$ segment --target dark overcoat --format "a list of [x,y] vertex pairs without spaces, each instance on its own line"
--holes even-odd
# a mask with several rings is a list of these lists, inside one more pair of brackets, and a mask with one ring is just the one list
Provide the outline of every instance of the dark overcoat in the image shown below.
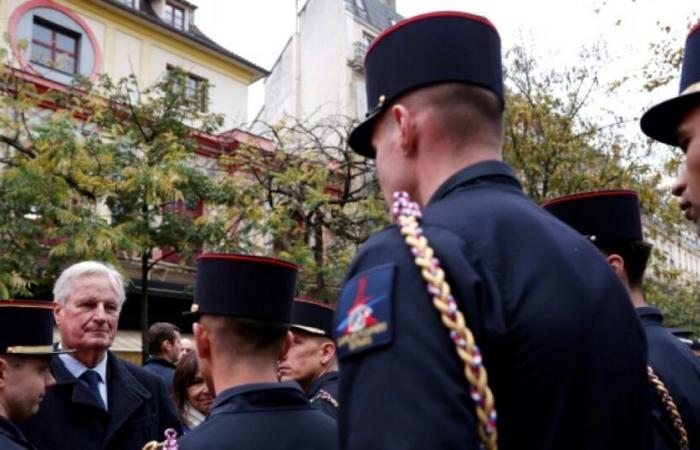
[[180,433],[181,427],[163,381],[156,375],[138,366],[119,359],[108,351],[107,374],[108,412],[101,408],[97,400],[86,384],[77,381],[58,357],[52,357],[50,367],[57,384],[48,390],[37,414],[30,419],[18,424],[29,441],[35,444],[39,450],[139,450],[150,440],[163,441],[165,428],[174,428]]

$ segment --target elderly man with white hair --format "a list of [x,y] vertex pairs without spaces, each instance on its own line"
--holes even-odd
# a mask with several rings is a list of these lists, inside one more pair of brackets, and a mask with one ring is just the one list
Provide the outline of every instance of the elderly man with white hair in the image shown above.
[[54,314],[63,347],[75,349],[74,353],[53,357],[50,367],[56,382],[55,388],[48,391],[39,411],[32,419],[19,424],[27,439],[41,449],[62,450],[107,450],[140,449],[146,442],[157,439],[161,441],[165,428],[181,429],[163,381],[155,375],[136,365],[120,360],[108,350],[116,335],[120,311],[125,298],[124,282],[121,274],[108,264],[92,261],[85,261],[73,265],[63,271],[54,286],[55,309]]

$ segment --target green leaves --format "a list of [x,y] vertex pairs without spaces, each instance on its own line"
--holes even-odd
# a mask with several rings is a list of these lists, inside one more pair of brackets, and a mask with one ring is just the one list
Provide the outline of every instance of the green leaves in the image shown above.
[[[211,206],[228,205],[228,180],[210,178],[197,161],[198,135],[214,130],[221,122],[221,116],[202,113],[195,104],[173,88],[173,79],[162,80],[144,90],[138,86],[134,76],[114,81],[104,74],[95,82],[80,78],[63,90],[42,90],[4,69],[0,75],[5,86],[12,86],[0,94],[0,159],[4,167],[0,175],[0,293],[4,297],[15,294],[27,295],[30,284],[51,281],[50,273],[65,262],[93,258],[116,262],[140,255],[151,255],[154,248],[163,247],[181,252],[184,264],[208,242],[221,240],[225,233],[226,221],[196,219],[196,209],[204,202]],[[149,268],[158,261],[149,260]],[[184,76],[177,71],[173,77]]]

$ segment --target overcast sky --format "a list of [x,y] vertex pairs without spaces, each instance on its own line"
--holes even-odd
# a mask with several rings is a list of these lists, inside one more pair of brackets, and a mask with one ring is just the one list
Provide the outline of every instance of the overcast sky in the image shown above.
[[[397,0],[397,11],[405,17],[429,11],[442,10],[459,10],[483,15],[489,18],[499,30],[504,50],[524,43],[544,65],[557,66],[573,64],[579,51],[583,46],[601,42],[605,44],[611,58],[605,74],[613,79],[629,72],[638,72],[649,57],[648,43],[659,36],[658,22],[671,26],[669,35],[681,45],[688,30],[688,23],[698,20],[694,13],[700,12],[700,6],[696,0],[674,0],[662,2],[658,0],[450,0]],[[295,17],[295,0],[192,0],[199,6],[194,21],[205,33],[230,50],[266,69],[270,69],[294,29]],[[664,91],[657,91],[634,100],[634,108],[672,95],[677,88],[675,84]],[[263,102],[261,85],[251,88],[249,103],[249,114],[255,114]]]

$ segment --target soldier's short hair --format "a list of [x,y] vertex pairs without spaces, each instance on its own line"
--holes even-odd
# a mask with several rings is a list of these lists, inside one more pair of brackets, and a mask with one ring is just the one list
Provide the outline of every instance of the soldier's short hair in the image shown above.
[[653,246],[645,241],[638,240],[632,241],[621,241],[597,242],[596,244],[600,250],[608,256],[615,254],[619,255],[624,261],[625,272],[630,285],[636,288],[641,287],[644,276]]
[[200,321],[213,335],[216,342],[223,348],[231,348],[237,355],[249,356],[264,353],[274,355],[280,351],[285,337],[289,329],[289,324],[225,316],[204,315]]
[[430,108],[430,113],[435,119],[435,123],[440,127],[443,134],[453,140],[457,145],[478,139],[486,139],[491,140],[500,145],[503,133],[503,114],[501,102],[497,95],[486,89],[478,86],[461,83],[445,83],[420,89],[407,94],[418,102],[421,108]]

